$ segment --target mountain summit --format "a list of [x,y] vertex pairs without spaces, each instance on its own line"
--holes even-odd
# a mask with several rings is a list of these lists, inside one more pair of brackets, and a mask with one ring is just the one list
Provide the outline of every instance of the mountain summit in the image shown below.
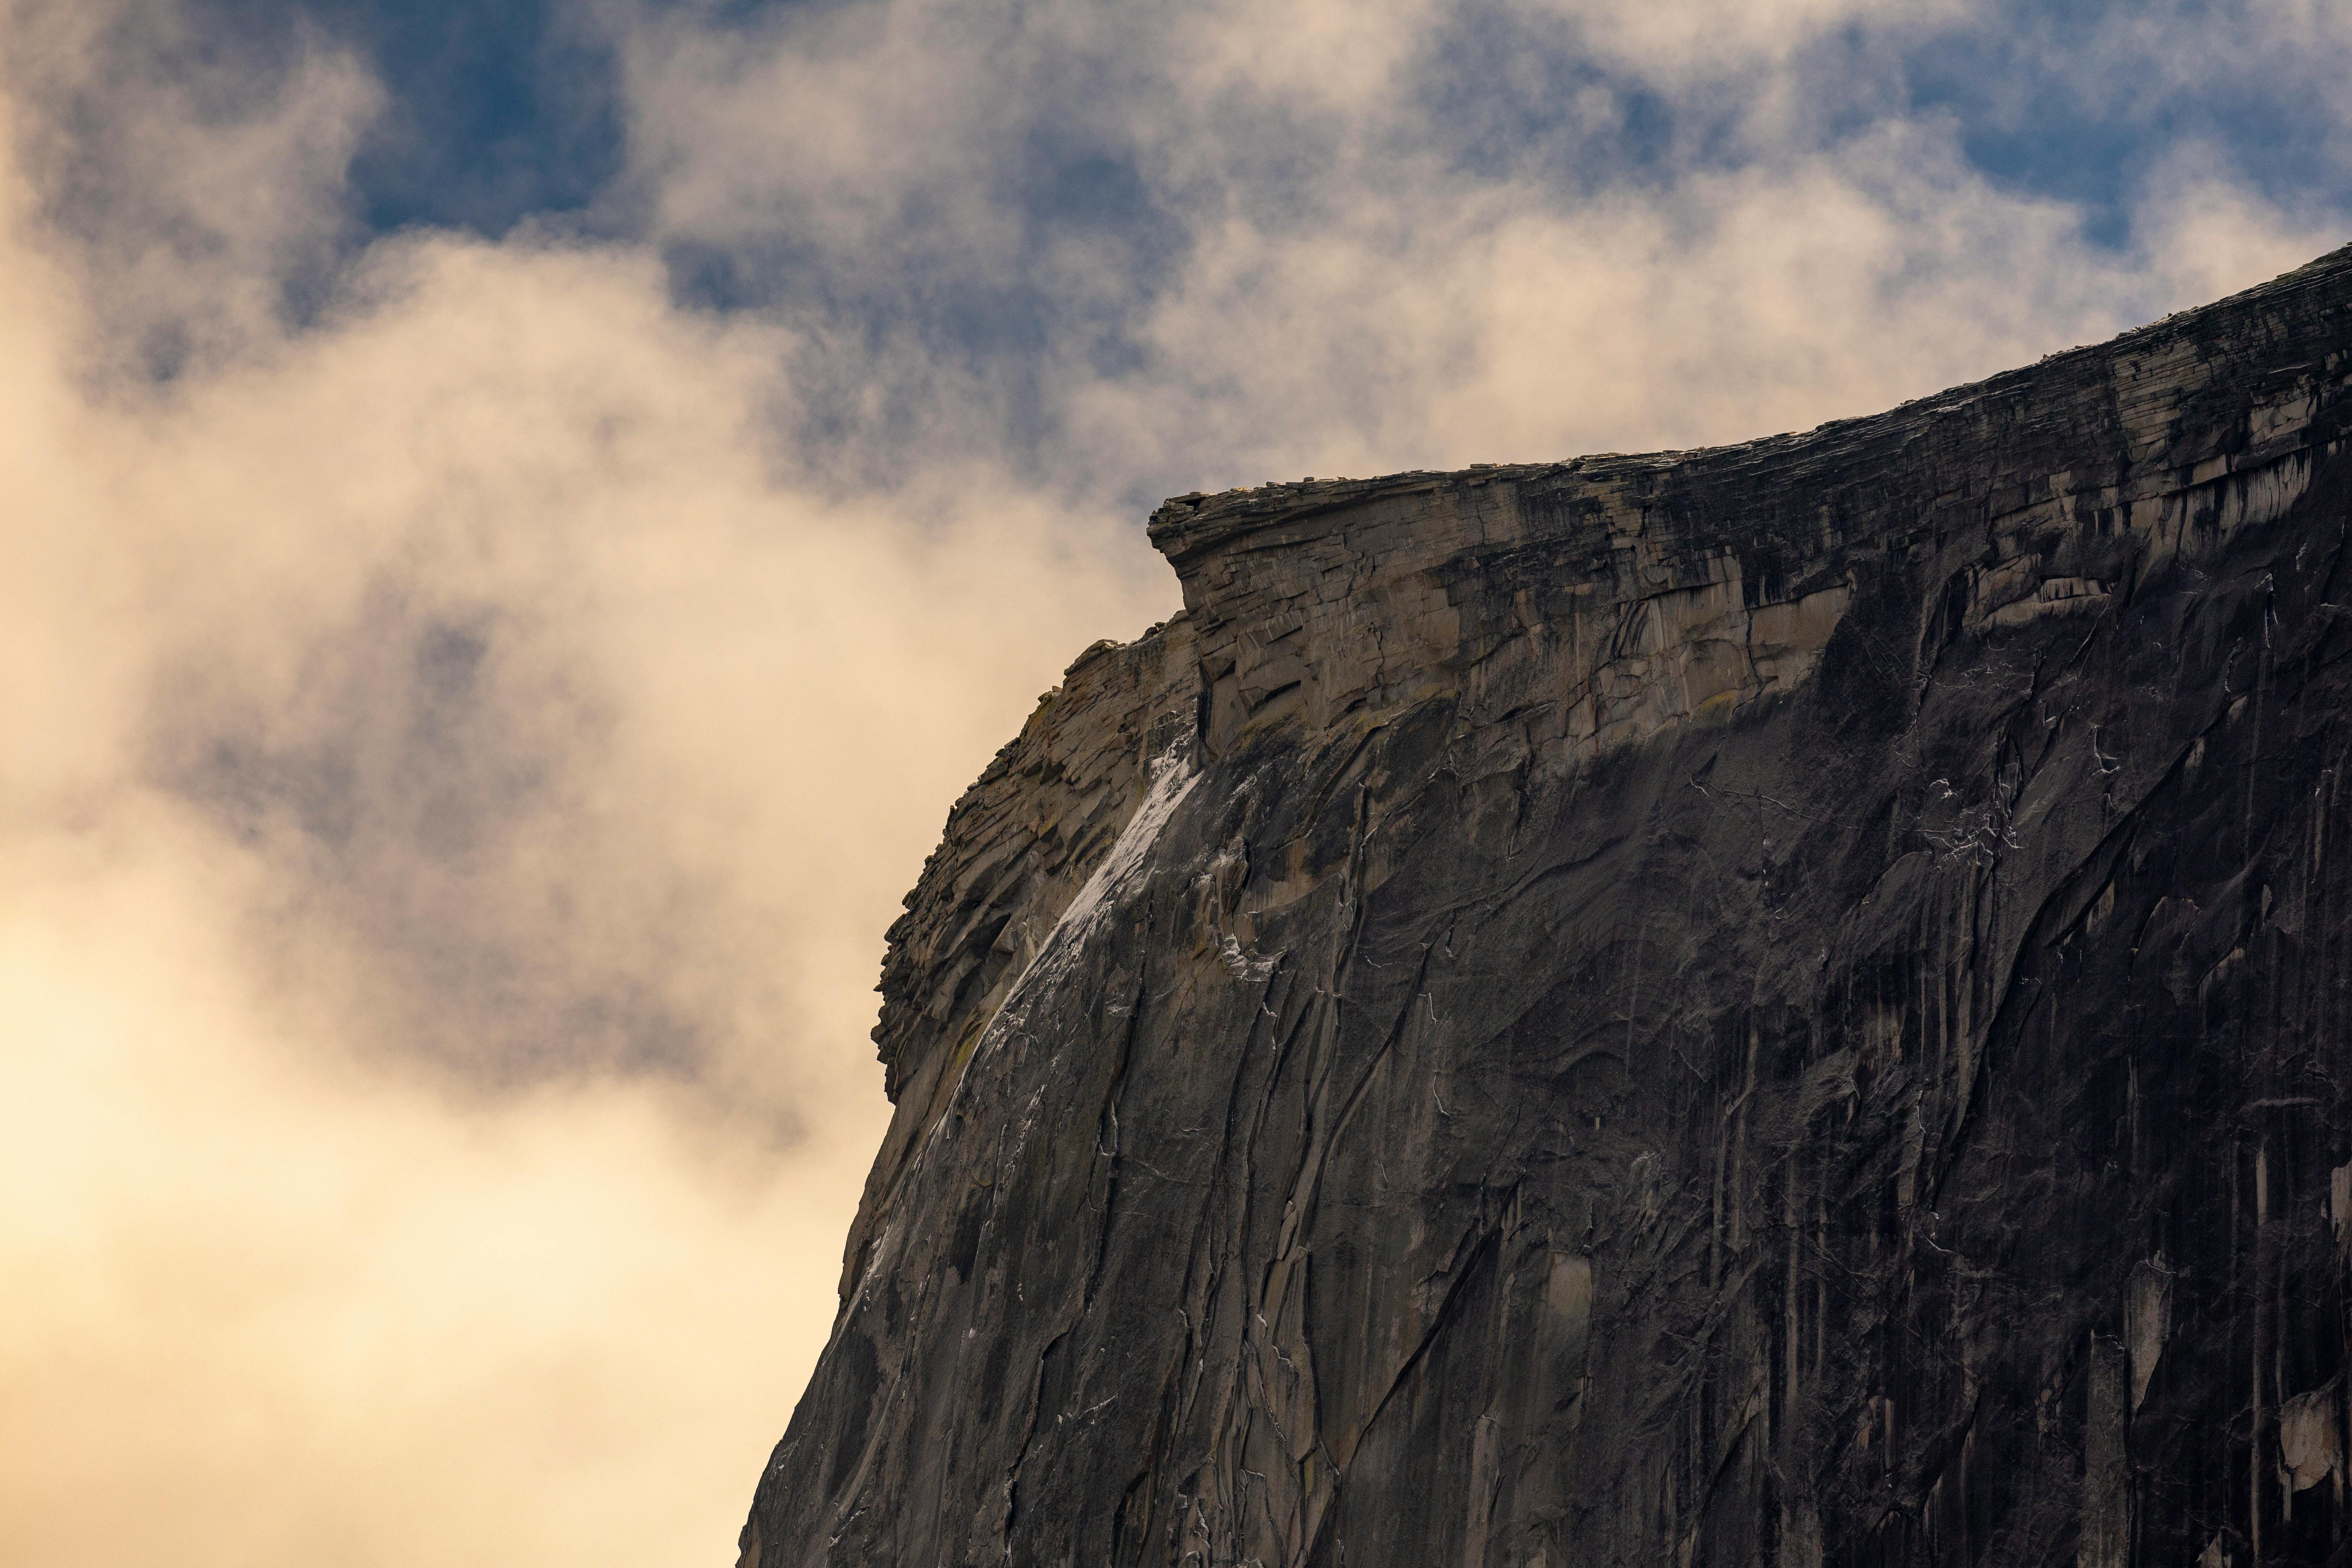
[[742,1565],[1379,1565],[2307,1563],[2346,1560],[2347,1257],[2352,1257],[2352,248],[2217,305],[1879,416],[1732,447],[1181,496],[1152,517],[1186,610],[1133,644],[1089,648],[960,803],[889,940],[877,1039],[897,1111],[849,1239],[834,1337],[757,1490]]

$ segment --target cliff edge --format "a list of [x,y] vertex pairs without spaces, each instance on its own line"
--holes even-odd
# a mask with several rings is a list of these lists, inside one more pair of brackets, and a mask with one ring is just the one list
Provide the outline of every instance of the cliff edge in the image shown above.
[[2216,305],[1885,414],[1734,447],[1181,496],[1151,519],[1186,609],[1132,645],[1089,649],[959,805],[890,938],[877,1037],[897,1112],[849,1239],[835,1334],[760,1483],[741,1564],[1315,1564],[2338,1563],[2352,1554],[2346,1357],[2352,1251],[2352,249]]

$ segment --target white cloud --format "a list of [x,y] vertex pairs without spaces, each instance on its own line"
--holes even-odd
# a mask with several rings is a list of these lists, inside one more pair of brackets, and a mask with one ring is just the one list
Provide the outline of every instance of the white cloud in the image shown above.
[[[2264,279],[2325,247],[2330,212],[2285,212],[2242,178],[2148,181],[2130,249],[2093,244],[2078,208],[2003,186],[1968,166],[1951,119],[1906,115],[1894,47],[1987,19],[1954,0],[1891,6],[1815,0],[1762,8],[1711,3],[1499,7],[1476,25],[1518,48],[1512,69],[1552,49],[1627,78],[1545,104],[1549,65],[1496,92],[1547,115],[1517,156],[1471,157],[1451,141],[1465,85],[1446,51],[1471,15],[1419,5],[1003,11],[884,0],[838,19],[746,30],[657,28],[633,80],[653,179],[679,198],[660,211],[664,233],[752,256],[782,245],[828,283],[824,309],[850,310],[856,351],[835,352],[835,321],[808,333],[867,406],[933,407],[919,441],[980,450],[1009,438],[1009,384],[1034,403],[1044,471],[1094,494],[1151,479],[1163,488],[1741,439],[1922,395]],[[1019,188],[1032,141],[1077,123],[1150,206],[1149,247],[1085,229]],[[927,308],[957,290],[1033,289],[1048,302],[1039,341],[994,358]],[[1685,124],[1624,168],[1625,92],[1638,86]],[[921,345],[944,337],[964,356],[945,374]],[[892,442],[884,422],[851,419],[860,441]],[[779,309],[800,321],[804,298],[782,286]],[[1067,79],[1067,103],[1036,87]]]
[[0,55],[0,84],[18,104],[13,150],[49,200],[46,231],[19,233],[17,244],[39,242],[67,257],[96,308],[83,352],[97,353],[102,371],[177,374],[209,366],[275,334],[286,317],[288,285],[316,280],[354,233],[342,189],[348,161],[384,103],[380,87],[354,57],[307,28],[258,57],[198,31],[192,13],[179,6],[5,0],[0,18],[11,47]]
[[1527,10],[1577,21],[1588,46],[1612,60],[1664,80],[1688,79],[1764,64],[1780,65],[1828,32],[1851,28],[1892,35],[1916,34],[1965,21],[1979,8],[1970,0],[1525,0]]

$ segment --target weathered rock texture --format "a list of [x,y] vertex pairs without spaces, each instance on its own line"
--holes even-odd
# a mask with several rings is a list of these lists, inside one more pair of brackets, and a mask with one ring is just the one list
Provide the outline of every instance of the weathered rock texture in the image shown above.
[[2352,1240],[2352,251],[2218,305],[1886,415],[1727,449],[1180,497],[1152,520],[1187,609],[1132,646],[1091,649],[961,804],[891,939],[878,1038],[898,1113],[849,1245],[835,1334],[756,1495],[745,1564],[913,1564],[2278,1563],[2345,1560],[2347,1254]]

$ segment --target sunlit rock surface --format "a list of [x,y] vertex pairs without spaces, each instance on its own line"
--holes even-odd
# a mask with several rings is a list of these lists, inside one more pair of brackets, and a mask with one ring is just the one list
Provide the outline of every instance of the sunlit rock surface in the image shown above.
[[1720,450],[1287,485],[1170,501],[1151,531],[1182,579],[1186,612],[1131,646],[1090,649],[960,805],[891,938],[877,1035],[898,1111],[848,1247],[835,1335],[761,1482],[743,1539],[745,1564],[1542,1564],[2327,1563],[2347,1540],[2346,1264],[2352,1236],[2352,251],[2244,295],[1889,414]]

